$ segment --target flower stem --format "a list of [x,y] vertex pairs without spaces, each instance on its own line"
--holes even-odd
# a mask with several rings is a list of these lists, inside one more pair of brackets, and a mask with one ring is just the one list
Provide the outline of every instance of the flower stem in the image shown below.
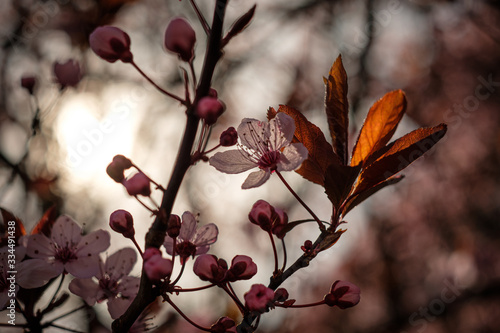
[[295,304],[291,305],[275,304],[276,307],[291,308],[303,308],[316,306],[325,304],[325,301],[323,300],[320,301],[312,303],[296,305]]
[[131,239],[133,243],[139,252],[142,258],[143,256],[143,251],[141,249],[134,236],[132,237],[131,238]]
[[321,231],[325,231],[325,227],[321,221],[315,214],[305,203],[298,195],[290,186],[286,181],[279,171],[276,170],[275,172],[287,188],[292,194],[299,202],[311,215],[318,224]]
[[281,270],[282,273],[285,270],[287,261],[287,253],[285,243],[283,238],[280,240],[282,241],[283,255],[283,264]]
[[276,246],[274,240],[273,235],[271,231],[268,232],[268,233],[270,237],[271,242],[273,250],[274,258],[274,270],[273,275],[276,275],[278,272],[278,259]]
[[167,91],[159,86],[146,74],[142,71],[134,61],[130,62],[134,68],[149,82],[157,89],[164,94],[180,102],[181,104],[186,105],[186,101],[185,101],[181,98]]
[[209,36],[211,31],[211,30],[206,20],[200,11],[197,5],[194,0],[190,0],[190,2],[193,7],[194,11],[195,11],[202,26],[207,36]]

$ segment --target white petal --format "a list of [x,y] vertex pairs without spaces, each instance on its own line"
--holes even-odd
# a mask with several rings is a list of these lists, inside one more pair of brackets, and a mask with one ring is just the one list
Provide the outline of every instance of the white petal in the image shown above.
[[194,244],[198,247],[199,246],[203,246],[213,244],[217,239],[218,233],[218,229],[216,225],[212,223],[211,223],[197,229],[197,230],[192,242]]
[[235,174],[243,172],[252,169],[258,165],[250,159],[247,152],[240,150],[230,150],[223,152],[219,152],[209,159],[209,164],[216,168],[218,170],[225,173],[231,174]]
[[269,134],[270,150],[278,150],[288,145],[291,141],[293,137],[295,130],[295,123],[293,118],[284,113],[280,112],[269,122]]
[[51,239],[57,244],[62,247],[69,246],[76,244],[80,241],[81,237],[81,228],[73,219],[66,215],[61,215],[55,222],[51,231]]
[[197,223],[195,216],[194,216],[191,212],[187,211],[183,213],[182,218],[182,223],[181,225],[179,237],[183,240],[190,241],[195,234]]
[[293,143],[288,146],[283,150],[282,155],[278,164],[277,165],[277,171],[291,171],[297,169],[308,156],[308,151],[306,147],[301,143]]
[[247,189],[257,187],[263,184],[269,179],[270,175],[270,171],[261,170],[254,172],[250,173],[250,174],[245,181],[242,186],[242,189]]
[[63,264],[58,262],[51,264],[44,260],[40,259],[29,259],[22,262],[17,265],[17,269],[18,273],[16,277],[16,282],[22,287],[26,289],[38,288],[46,284],[53,278],[63,273]]
[[254,150],[259,151],[259,147],[265,142],[266,142],[268,137],[267,134],[269,130],[269,123],[260,121],[256,119],[250,118],[244,118],[241,123],[238,127],[237,132],[241,142],[241,144],[245,146]]
[[99,286],[92,278],[82,279],[76,278],[71,281],[68,288],[74,294],[83,298],[88,305],[92,306],[96,303],[98,291],[100,290]]
[[84,236],[80,241],[77,246],[76,253],[78,257],[83,257],[95,255],[106,250],[110,245],[110,236],[109,232],[102,229],[99,229]]
[[52,241],[43,234],[37,234],[29,236],[27,250],[26,254],[30,257],[35,258],[47,258],[55,255],[55,249]]
[[137,255],[135,250],[131,248],[125,248],[118,251],[112,255],[108,257],[106,261],[104,271],[109,275],[112,280],[117,281],[123,277],[128,275],[137,261]]
[[163,245],[166,249],[167,253],[171,255],[173,252],[173,238],[172,238],[167,235],[163,244]]

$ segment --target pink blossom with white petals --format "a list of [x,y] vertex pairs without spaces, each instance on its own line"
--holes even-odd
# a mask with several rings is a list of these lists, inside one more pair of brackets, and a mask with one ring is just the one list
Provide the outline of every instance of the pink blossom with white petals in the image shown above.
[[54,277],[63,273],[67,272],[78,278],[89,278],[95,275],[99,272],[99,253],[104,251],[110,246],[110,236],[107,231],[100,229],[82,237],[82,229],[75,221],[68,216],[64,215],[59,217],[53,225],[50,238],[42,234],[38,234],[30,235],[28,239],[27,251],[27,255],[36,259],[41,259],[54,267]]
[[300,167],[303,161],[307,158],[308,154],[307,148],[301,143],[291,143],[295,130],[295,124],[294,119],[284,113],[278,112],[276,117],[267,122],[262,122],[255,119],[245,118],[238,127],[237,132],[241,142],[238,146],[238,150],[232,150],[216,153],[208,162],[219,171],[230,174],[236,174],[258,167],[259,171],[253,172],[249,175],[241,187],[245,189],[257,187],[263,184],[269,179],[271,172],[276,171],[292,171]]
[[[190,256],[194,257],[194,256],[207,253],[210,247],[217,239],[218,233],[218,229],[216,225],[212,223],[199,227],[197,227],[197,221],[194,215],[191,212],[187,211],[182,214],[182,221],[179,235],[176,239],[176,243],[175,254],[181,256],[181,262],[185,262]],[[168,254],[173,254],[173,247],[174,239],[168,236],[165,237],[164,245]]]

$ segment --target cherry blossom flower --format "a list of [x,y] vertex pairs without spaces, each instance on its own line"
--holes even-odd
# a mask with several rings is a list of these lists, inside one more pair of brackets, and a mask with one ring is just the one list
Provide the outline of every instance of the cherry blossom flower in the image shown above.
[[89,36],[89,43],[91,48],[98,56],[107,61],[112,63],[118,60],[128,63],[133,61],[133,56],[130,50],[131,41],[129,35],[119,28],[112,26],[102,26],[95,29]]
[[325,303],[329,306],[337,306],[342,309],[354,306],[358,304],[360,300],[360,289],[355,285],[349,282],[337,280],[332,285],[331,290],[329,294],[325,295],[324,299]]
[[224,281],[228,269],[228,265],[224,259],[218,259],[216,256],[207,254],[201,254],[196,260],[193,266],[193,271],[201,280],[210,282],[216,284]]
[[28,239],[27,251],[27,255],[36,259],[41,259],[53,265],[54,269],[54,277],[63,273],[69,273],[78,278],[89,278],[95,275],[99,272],[99,259],[98,254],[108,248],[110,244],[110,236],[107,231],[100,229],[84,236],[81,233],[81,227],[72,219],[68,216],[62,215],[55,222],[52,229],[50,238],[42,234],[38,234],[30,235]]
[[209,160],[210,164],[220,171],[229,174],[236,174],[258,167],[259,171],[253,172],[249,175],[241,187],[245,189],[257,187],[263,184],[269,179],[271,172],[276,171],[291,171],[297,169],[308,156],[307,148],[301,143],[291,143],[295,130],[295,123],[293,118],[283,113],[279,112],[276,116],[267,123],[254,119],[247,118],[243,119],[237,130],[241,142],[238,146],[238,149],[217,153]]
[[100,260],[98,273],[92,278],[87,278],[83,279],[77,278],[73,279],[69,285],[69,290],[73,293],[83,298],[89,306],[108,300],[107,304],[109,313],[114,320],[122,315],[133,299],[136,295],[139,288],[140,279],[137,277],[128,276],[137,260],[136,252],[131,248],[125,248],[120,250],[108,257],[105,263]]
[[[175,253],[181,256],[181,262],[185,262],[190,256],[194,257],[194,256],[207,253],[210,247],[217,239],[218,233],[218,229],[216,225],[212,223],[197,228],[197,222],[195,217],[191,212],[185,211],[182,216],[182,221],[179,235],[176,239],[176,244]],[[165,237],[164,245],[168,254],[173,254],[173,245],[174,239],[168,236]]]
[[237,255],[232,259],[231,266],[227,273],[227,279],[232,282],[239,280],[247,280],[253,277],[257,272],[257,265],[253,262],[252,258],[245,255]]
[[276,235],[280,238],[282,238],[286,235],[282,231],[288,222],[288,217],[286,213],[282,210],[274,207],[264,200],[259,200],[255,202],[248,216],[250,221],[255,224],[260,226],[264,231],[271,232]]
[[174,53],[178,54],[179,58],[184,61],[188,62],[192,60],[194,56],[194,45],[196,42],[196,36],[195,32],[187,20],[177,17],[170,21],[165,32],[164,41],[166,49]]
[[248,292],[244,294],[245,304],[248,310],[253,311],[259,312],[263,313],[268,311],[268,307],[273,304],[272,303],[274,299],[274,291],[267,287],[262,284],[254,284]]

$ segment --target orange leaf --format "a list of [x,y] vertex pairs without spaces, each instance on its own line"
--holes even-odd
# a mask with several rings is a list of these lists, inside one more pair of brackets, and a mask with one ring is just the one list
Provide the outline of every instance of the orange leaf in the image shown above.
[[377,159],[366,167],[362,172],[357,187],[356,185],[355,194],[358,194],[370,188],[387,179],[405,168],[430,149],[445,135],[447,128],[446,124],[441,124],[431,128],[421,128],[411,132],[378,151],[373,155],[377,155]]
[[[339,162],[338,158],[334,153],[330,144],[327,142],[323,133],[318,127],[306,119],[306,117],[300,112],[288,106],[280,105],[278,112],[283,112],[290,116],[294,119],[296,127],[294,137],[294,141],[301,142],[308,150],[308,157],[296,171],[298,173],[310,181],[323,186],[324,184],[324,175],[328,167],[332,164],[338,164]],[[271,108],[268,112],[268,117],[273,115],[274,109]]]
[[340,158],[342,164],[347,164],[348,130],[348,109],[347,90],[348,92],[347,75],[343,66],[340,54],[330,69],[328,78],[324,78],[326,87],[325,104],[325,109],[330,132],[332,140],[333,149]]
[[407,104],[405,94],[400,90],[396,90],[388,93],[375,103],[370,109],[362,127],[357,141],[353,150],[351,162],[352,166],[357,165],[365,161],[372,154],[383,147],[388,143],[395,131],[406,109]]
[[358,177],[361,167],[357,166],[353,167],[344,165],[337,164],[333,164],[328,167],[325,176],[325,191],[329,199],[337,211],[340,206],[346,200],[350,193],[353,185]]
[[39,221],[35,226],[31,232],[31,234],[43,234],[50,238],[52,227],[56,220],[57,215],[56,206],[52,206],[46,210],[44,214]]

